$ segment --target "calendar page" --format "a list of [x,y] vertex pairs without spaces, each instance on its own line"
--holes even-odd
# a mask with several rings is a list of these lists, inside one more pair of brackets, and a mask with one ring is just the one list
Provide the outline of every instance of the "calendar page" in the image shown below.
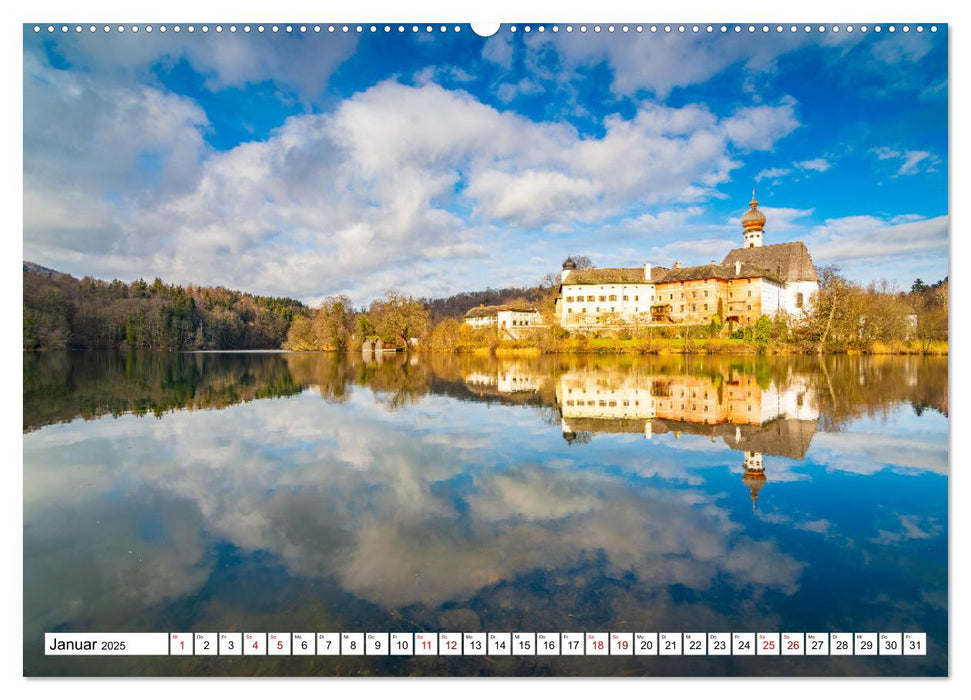
[[230,8],[212,22],[28,21],[23,27],[23,676],[52,676],[548,676],[931,677],[948,675],[949,383],[948,23],[726,22],[651,22],[647,5],[631,9],[627,22],[464,22],[321,22],[326,6],[291,21],[235,21]]

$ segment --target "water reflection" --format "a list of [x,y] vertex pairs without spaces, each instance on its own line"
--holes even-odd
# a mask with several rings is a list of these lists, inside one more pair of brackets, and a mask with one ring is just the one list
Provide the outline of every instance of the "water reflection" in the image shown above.
[[[76,354],[25,359],[25,664],[32,673],[169,673],[168,661],[74,660],[39,656],[39,633],[54,630],[421,630],[914,630],[928,631],[934,653],[889,667],[879,659],[778,660],[785,673],[943,673],[946,668],[946,365],[927,360],[548,357],[510,361],[473,357],[336,358],[327,354],[189,355],[96,358]],[[600,660],[344,660],[341,672],[430,673],[763,673],[751,659]],[[295,660],[245,660],[231,672],[293,672]],[[337,672],[333,661],[315,658],[295,672]],[[194,660],[189,672],[205,672],[207,660]],[[834,597],[834,581],[854,581]]]
[[[908,402],[918,414],[929,408],[947,415],[947,358],[875,357],[780,358],[555,356],[508,360],[476,355],[436,355],[421,358],[394,353],[339,357],[326,353],[118,353],[85,351],[24,354],[24,431],[30,431],[57,422],[128,414],[160,416],[172,410],[221,408],[257,399],[293,396],[313,386],[327,401],[344,402],[353,386],[368,386],[384,406],[394,409],[433,394],[471,400],[548,406],[572,418],[661,419],[659,431],[672,422],[709,424],[769,422],[780,415],[821,422],[822,430],[838,430],[843,423]],[[579,382],[578,390],[597,391],[601,385],[623,392],[648,392],[659,402],[656,416],[649,415],[648,406],[621,405],[626,399],[595,397],[597,416],[586,414],[582,407],[559,395],[572,389],[562,383]],[[689,394],[664,397],[665,385],[672,383]],[[695,400],[680,408],[684,396]]]

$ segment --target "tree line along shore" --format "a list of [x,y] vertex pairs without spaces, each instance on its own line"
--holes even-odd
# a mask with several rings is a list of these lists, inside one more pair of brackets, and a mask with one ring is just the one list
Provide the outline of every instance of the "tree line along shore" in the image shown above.
[[[908,291],[897,290],[886,282],[863,285],[847,280],[835,266],[819,269],[820,287],[809,313],[801,319],[764,316],[748,327],[724,323],[716,317],[708,325],[618,325],[580,334],[560,328],[554,309],[558,281],[550,274],[534,287],[467,292],[440,299],[417,298],[391,291],[365,308],[355,308],[348,296],[329,297],[314,309],[292,298],[260,296],[219,287],[169,285],[158,279],[128,283],[75,277],[25,263],[23,308],[24,350],[85,349],[230,350],[262,349],[356,351],[379,340],[384,349],[507,354],[580,353],[672,354],[676,353],[789,354],[824,352],[891,354],[948,354],[948,279],[930,285],[917,278]],[[473,328],[463,322],[465,311],[479,304],[531,305],[542,313],[545,325],[522,333],[517,341],[503,336],[497,328]]]

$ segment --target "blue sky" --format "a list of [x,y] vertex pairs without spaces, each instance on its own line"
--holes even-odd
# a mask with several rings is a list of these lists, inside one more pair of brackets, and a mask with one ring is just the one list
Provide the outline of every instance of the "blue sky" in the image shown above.
[[767,218],[765,243],[804,240],[818,265],[835,264],[859,282],[886,279],[906,289],[916,276],[934,282],[948,274],[947,29],[903,32],[774,32],[680,33],[559,31],[503,27],[493,38],[449,30],[354,32],[255,32],[134,33],[36,32],[24,27],[24,258],[74,274],[127,280],[158,275],[171,282],[221,285],[315,302],[343,292],[362,305],[391,288],[419,296],[439,296],[469,289],[533,284],[571,253],[587,254],[600,266],[702,264],[741,244],[740,218],[755,187]]

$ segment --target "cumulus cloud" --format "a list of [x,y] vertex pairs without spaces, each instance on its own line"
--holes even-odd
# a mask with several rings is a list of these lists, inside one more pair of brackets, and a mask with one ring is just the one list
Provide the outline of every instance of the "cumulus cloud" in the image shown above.
[[[419,411],[387,413],[367,390],[355,390],[347,403],[334,407],[308,392],[283,404],[256,402],[219,411],[169,414],[161,420],[128,417],[60,426],[27,436],[24,458],[31,467],[25,483],[25,526],[34,542],[56,553],[69,546],[76,532],[52,515],[63,510],[90,524],[108,515],[119,528],[103,540],[107,553],[134,546],[126,536],[138,528],[113,516],[118,503],[132,502],[126,517],[156,521],[159,542],[135,542],[144,573],[115,556],[104,577],[96,577],[82,589],[108,591],[135,584],[164,565],[170,569],[156,584],[152,602],[188,594],[203,584],[212,562],[205,536],[247,551],[265,551],[295,576],[337,580],[348,593],[393,608],[414,604],[439,605],[535,570],[571,570],[593,552],[605,556],[613,571],[632,572],[647,593],[675,583],[704,591],[717,581],[745,591],[754,585],[795,593],[803,565],[768,540],[754,540],[698,488],[659,488],[631,482],[611,469],[537,464],[521,459],[534,437],[528,433],[497,447],[496,434],[509,435],[509,421],[521,422],[521,409],[492,410],[486,405],[467,404],[459,415],[449,399],[429,397]],[[55,578],[64,562],[58,557],[32,556],[31,571],[45,570]],[[68,606],[49,613],[48,623],[59,625],[74,614]],[[472,439],[464,444],[425,438],[454,432]],[[114,598],[123,610],[136,604],[135,594]],[[683,459],[670,464],[672,476],[686,471]],[[493,449],[483,451],[476,438],[486,438]],[[602,451],[603,464],[614,464],[614,456]],[[117,442],[118,430],[131,438]]]
[[736,115],[725,121],[725,125],[729,138],[740,147],[753,150],[770,150],[775,142],[795,129],[800,124],[795,116],[794,103],[790,100],[776,106],[761,105],[741,110]]
[[[567,122],[539,122],[485,105],[469,94],[428,83],[414,88],[387,80],[342,102],[332,113],[294,115],[262,141],[246,142],[226,152],[212,152],[204,144],[205,114],[190,100],[149,88],[107,87],[38,62],[32,65],[29,106],[50,107],[27,133],[25,204],[30,205],[24,230],[27,255],[87,273],[126,277],[160,274],[173,281],[216,283],[309,299],[346,291],[362,302],[394,286],[413,293],[427,293],[432,261],[453,260],[453,278],[438,279],[439,286],[457,285],[475,265],[496,224],[520,230],[598,222],[649,206],[699,201],[714,194],[740,164],[733,153],[768,148],[798,126],[792,102],[741,109],[724,118],[697,104],[675,109],[644,101],[631,118],[607,117],[602,137],[582,136]],[[88,120],[62,136],[77,153],[69,186],[56,187],[66,178],[56,167],[62,148],[56,122],[71,100],[90,106]],[[90,256],[92,241],[77,225],[98,226],[97,260]],[[69,81],[71,89],[45,90],[49,80]],[[49,199],[60,204],[45,211],[33,204]],[[72,200],[79,206],[72,217],[65,211]]]
[[820,433],[815,436],[813,442],[813,454],[815,458],[825,463],[829,469],[858,474],[874,474],[887,469],[904,472],[931,472],[947,476],[949,471],[947,442],[946,421],[942,420],[945,426],[943,434],[939,430],[933,430],[938,441],[931,440],[931,435],[923,436],[894,435],[886,431],[859,429],[839,434]]
[[212,32],[195,35],[156,32],[150,33],[99,33],[96,38],[83,35],[54,36],[50,51],[66,60],[74,68],[109,81],[131,83],[144,78],[146,72],[155,67],[168,68],[183,60],[204,76],[205,86],[212,91],[272,81],[276,90],[293,93],[303,102],[310,103],[320,98],[334,70],[355,51],[358,41],[356,33],[335,33],[324,36],[307,33]]
[[948,245],[949,216],[929,218],[914,216],[895,217],[888,220],[870,215],[859,215],[826,220],[822,225],[812,228],[806,241],[817,260],[830,263],[842,261],[867,260],[945,250]]
[[514,52],[514,35],[506,31],[500,31],[485,42],[482,53],[483,58],[507,70],[512,68]]
[[490,170],[475,178],[469,185],[467,192],[491,218],[514,221],[526,227],[540,226],[568,212],[583,208],[596,199],[598,192],[596,186],[589,180],[568,177],[559,172],[528,170],[515,175],[494,170]]
[[[814,214],[814,208],[804,209],[785,207],[769,207],[761,206],[759,207],[766,217],[766,229],[775,232],[787,232],[800,229],[802,225],[798,223],[800,219],[804,219]],[[733,218],[732,223],[733,228],[737,230],[741,228],[740,216],[745,212],[740,212],[739,218]]]
[[189,99],[146,86],[129,86],[100,82],[81,72],[60,70],[42,63],[29,52],[24,59],[24,88],[27,117],[24,124],[24,194],[26,239],[78,252],[104,253],[116,242],[105,238],[117,222],[118,212],[128,207],[147,207],[187,189],[196,178],[207,150],[201,133],[208,123],[205,113]]
[[531,52],[542,52],[547,46],[556,52],[551,58],[559,76],[571,76],[592,65],[607,63],[613,71],[612,91],[628,96],[644,89],[664,99],[674,88],[704,83],[731,67],[738,67],[753,73],[764,73],[774,71],[779,56],[804,46],[811,40],[799,35],[792,37],[760,36],[758,41],[752,41],[750,37],[735,34],[697,35],[674,33],[640,34],[574,33],[532,34],[526,40]]

